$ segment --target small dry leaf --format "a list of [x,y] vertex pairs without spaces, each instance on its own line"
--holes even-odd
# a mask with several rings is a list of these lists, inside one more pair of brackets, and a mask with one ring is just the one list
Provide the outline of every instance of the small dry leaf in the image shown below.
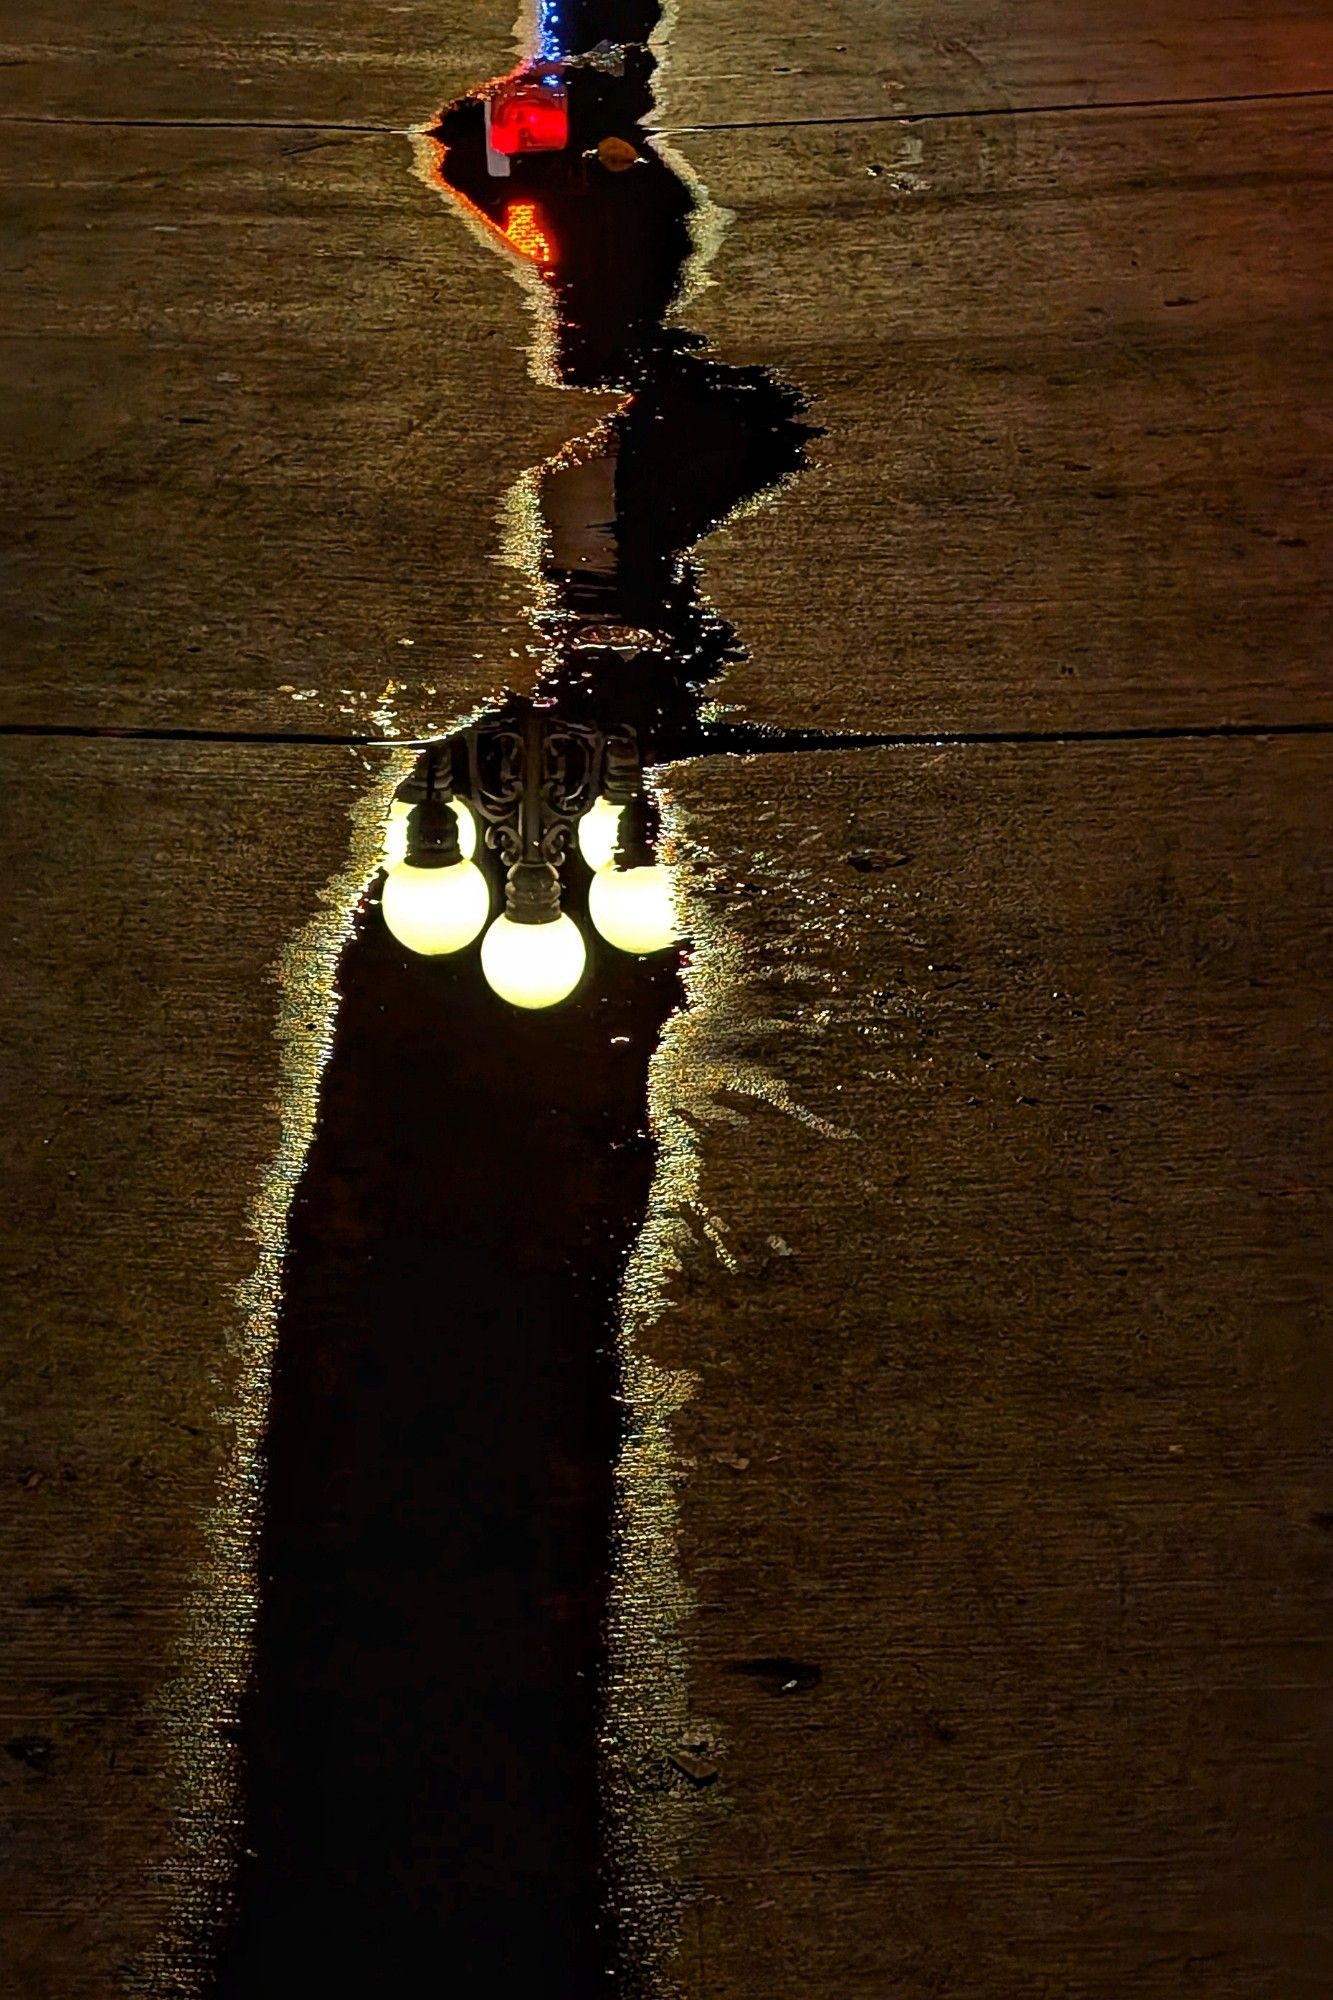
[[602,166],[612,173],[624,172],[639,162],[639,154],[633,145],[619,137],[611,136],[601,140],[596,148],[597,158]]

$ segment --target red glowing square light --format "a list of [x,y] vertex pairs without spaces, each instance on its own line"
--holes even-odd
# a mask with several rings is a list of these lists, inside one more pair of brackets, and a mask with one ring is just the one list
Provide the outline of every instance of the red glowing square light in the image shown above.
[[502,85],[488,100],[488,138],[491,151],[503,156],[564,150],[569,140],[568,94],[564,83],[525,79]]

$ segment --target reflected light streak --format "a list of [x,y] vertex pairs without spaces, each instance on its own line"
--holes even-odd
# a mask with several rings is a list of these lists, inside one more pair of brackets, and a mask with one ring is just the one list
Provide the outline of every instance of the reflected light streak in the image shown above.
[[[413,133],[418,176],[436,193],[442,193],[474,223],[480,225],[490,239],[543,270],[554,262],[555,247],[539,220],[536,204],[526,201],[514,203],[507,209],[503,226],[446,180],[443,169],[448,149],[428,132],[419,129]],[[512,224],[528,233],[529,241],[516,241],[508,232]]]
[[544,267],[551,264],[554,255],[553,246],[541,223],[536,204],[525,201],[512,204],[506,211],[503,224],[499,233],[512,248],[531,262]]
[[540,63],[557,62],[567,53],[560,18],[562,0],[537,0],[534,51],[535,60]]

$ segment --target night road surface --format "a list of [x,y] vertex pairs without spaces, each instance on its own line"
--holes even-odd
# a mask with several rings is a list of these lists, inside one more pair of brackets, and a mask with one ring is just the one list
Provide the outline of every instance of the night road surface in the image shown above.
[[[655,116],[729,222],[679,323],[812,396],[810,470],[697,549],[701,593],[749,648],[713,689],[727,724],[913,741],[720,757],[664,738],[660,787],[694,945],[647,1100],[667,1161],[619,1337],[661,1406],[640,1476],[653,1563],[611,1620],[608,1674],[641,1728],[619,1859],[685,2000],[883,2000],[883,1995],[1304,2000],[1326,1981],[1328,1704],[1327,993],[1327,252],[1320,228],[1333,48],[1325,9],[1243,4],[1224,32],[1179,5],[801,9],[680,0]],[[8,242],[4,770],[6,1192],[3,1987],[30,2000],[204,1990],[201,1917],[231,1872],[227,1774],[254,1609],[243,1551],[269,1379],[261,1298],[311,1125],[337,962],[405,756],[361,739],[433,734],[530,683],[532,586],[496,513],[520,476],[615,408],[531,379],[531,319],[508,270],[417,175],[407,131],[510,60],[510,20],[492,7],[210,12],[172,0],[149,21],[42,5],[11,33],[5,164]],[[459,1376],[447,1346],[415,1371],[388,1314],[370,1385],[414,1444]],[[325,1157],[374,1117],[386,1145],[415,1104],[367,1087],[372,1059],[331,1078]],[[312,1290],[300,1354],[336,1372],[362,1274],[322,1313]],[[466,1119],[476,1075],[459,1049],[435,1079],[434,1117]],[[420,1181],[404,1213],[351,1218],[400,1246],[434,1227]],[[428,1530],[468,1479],[458,1455],[419,1493]],[[415,971],[401,993],[406,1033],[439,1034]],[[422,1908],[435,1920],[438,1851],[421,1842]],[[492,1678],[498,1745],[523,1741]],[[275,1403],[296,1442],[313,1404]]]
[[[669,323],[707,206],[686,173],[650,147],[658,9],[646,0],[571,0],[542,14],[529,67],[445,108],[423,155],[452,229],[483,221],[538,309],[533,364],[568,389],[618,394],[612,418],[531,476],[532,515],[540,530],[537,705],[516,693],[416,766],[423,797],[403,828],[408,852],[359,916],[335,975],[340,1003],[311,1149],[297,1189],[282,1267],[258,1529],[259,1614],[237,1741],[245,1819],[213,1992],[248,2000],[310,1978],[331,1995],[374,1983],[389,1939],[404,1960],[575,2000],[607,1981],[620,1993],[649,1990],[660,1945],[631,1906],[658,1863],[639,1836],[639,1790],[661,1786],[661,1756],[621,1746],[644,1729],[612,1701],[607,1639],[636,1580],[636,1490],[614,1480],[642,1422],[616,1323],[629,1258],[668,1168],[651,1132],[647,1075],[665,1022],[682,1003],[681,944],[671,914],[642,953],[607,948],[604,897],[634,886],[663,844],[645,771],[706,741],[702,701],[738,643],[700,598],[688,551],[716,524],[799,470],[807,437],[800,395],[757,368],[733,369]],[[539,822],[564,757],[576,785],[595,735],[607,735],[606,781],[634,792],[611,816],[645,843],[635,866],[594,874]],[[470,880],[469,903],[498,891],[507,867],[506,906],[475,960],[465,947],[435,961],[412,958],[394,900]],[[525,916],[555,894],[558,865],[564,894],[546,913],[589,958],[535,1018],[510,1004],[487,950],[506,930],[517,969],[547,932]],[[530,772],[531,835],[503,845],[515,757]],[[428,824],[453,845],[441,871],[415,865]],[[428,822],[426,798],[446,782],[465,805]],[[490,830],[472,860],[456,839],[480,814]]]

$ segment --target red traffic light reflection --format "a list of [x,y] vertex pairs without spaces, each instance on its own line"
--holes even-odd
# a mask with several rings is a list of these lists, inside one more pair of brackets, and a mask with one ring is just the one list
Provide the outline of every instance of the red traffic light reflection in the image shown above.
[[568,92],[564,82],[528,77],[503,82],[487,99],[488,143],[491,151],[506,158],[528,153],[562,151],[569,142]]

